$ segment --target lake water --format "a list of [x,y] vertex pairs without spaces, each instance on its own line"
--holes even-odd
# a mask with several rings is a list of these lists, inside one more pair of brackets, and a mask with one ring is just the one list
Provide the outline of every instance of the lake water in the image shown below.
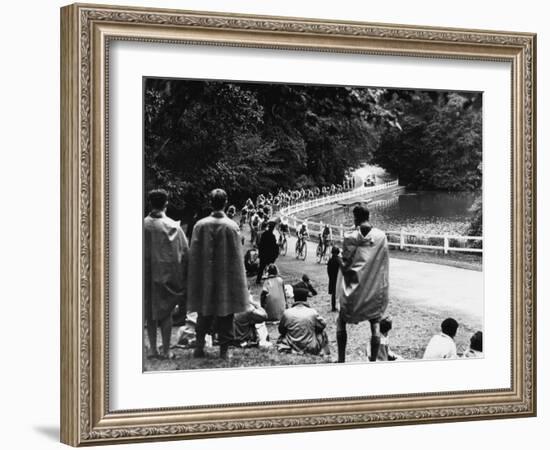
[[[480,192],[451,192],[416,191],[402,193],[368,203],[368,207],[371,212],[371,221],[376,227],[386,231],[398,231],[403,228],[405,231],[432,234],[450,234],[465,235],[469,226],[472,213],[470,209]],[[353,225],[352,207],[335,205],[332,209],[310,216],[309,221],[349,226]]]

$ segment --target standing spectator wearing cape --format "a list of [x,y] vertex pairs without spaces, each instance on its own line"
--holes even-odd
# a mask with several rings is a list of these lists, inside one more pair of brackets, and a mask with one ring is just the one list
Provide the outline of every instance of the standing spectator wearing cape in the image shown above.
[[258,248],[259,254],[260,264],[257,275],[256,282],[257,284],[261,283],[262,276],[265,269],[270,264],[274,263],[278,256],[279,250],[276,239],[273,233],[276,223],[273,221],[267,221],[267,228],[261,235]]
[[371,226],[369,222],[370,213],[364,206],[356,206],[353,210],[356,229],[344,235],[342,266],[336,284],[336,296],[339,300],[340,308],[337,324],[338,362],[344,362],[347,339],[346,323],[357,323],[368,320],[371,326],[371,342],[370,361],[376,361],[380,342],[380,321],[388,305],[389,277],[389,255],[387,239],[384,232]]
[[215,189],[209,194],[213,211],[209,216],[198,221],[194,229],[190,248],[188,286],[188,310],[198,312],[197,322],[195,358],[204,356],[205,334],[212,331],[212,326],[216,317],[218,337],[220,345],[220,357],[226,358],[228,347],[233,339],[233,315],[245,311],[248,305],[248,293],[239,228],[235,222],[227,217],[223,210],[227,201],[227,194],[221,189]]
[[144,301],[145,317],[150,348],[150,357],[158,357],[157,340],[157,325],[161,328],[163,351],[163,357],[171,357],[170,348],[170,342],[172,326],[172,312],[177,304],[181,311],[185,311],[186,289],[186,272],[188,252],[188,245],[187,240],[179,222],[170,219],[165,213],[168,202],[168,195],[166,191],[160,189],[149,192],[148,198],[152,208],[150,213],[144,220]]

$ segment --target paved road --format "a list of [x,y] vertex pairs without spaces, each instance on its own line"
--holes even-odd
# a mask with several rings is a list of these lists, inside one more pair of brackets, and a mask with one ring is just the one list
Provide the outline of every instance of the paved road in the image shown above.
[[[419,308],[425,309],[431,312],[437,312],[462,317],[472,324],[483,324],[483,272],[442,265],[394,258],[390,258],[390,296],[401,302],[409,302]],[[300,274],[306,272],[312,280],[323,280],[327,278],[325,265],[317,264],[315,257],[317,241],[308,242],[308,252],[306,261],[296,260],[294,250],[296,238],[290,237],[287,256],[279,256],[277,264],[283,272]]]

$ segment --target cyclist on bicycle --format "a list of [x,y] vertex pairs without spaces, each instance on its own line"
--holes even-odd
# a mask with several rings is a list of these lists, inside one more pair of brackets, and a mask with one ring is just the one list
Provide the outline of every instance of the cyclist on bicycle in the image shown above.
[[251,240],[250,240],[252,244],[256,244],[257,236],[260,230],[261,220],[260,216],[254,209],[251,217],[249,227],[250,225]]
[[305,238],[309,238],[309,233],[307,225],[307,222],[303,222],[300,228],[298,229],[297,233],[298,241],[302,243],[301,244],[302,246],[305,242]]
[[332,231],[329,225],[327,224],[326,223],[322,231],[320,238],[323,248],[323,253],[325,252],[328,247],[331,243],[332,239]]
[[289,233],[289,229],[288,218],[285,216],[283,216],[279,225],[279,243],[280,243],[287,237]]

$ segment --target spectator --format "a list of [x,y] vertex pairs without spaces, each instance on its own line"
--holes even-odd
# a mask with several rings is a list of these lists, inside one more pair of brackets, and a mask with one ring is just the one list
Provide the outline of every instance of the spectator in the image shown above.
[[293,289],[294,291],[299,290],[304,290],[306,291],[306,295],[311,297],[317,295],[317,292],[313,286],[307,274],[303,274],[301,281],[293,285]]
[[277,347],[280,352],[319,355],[319,354],[328,355],[330,354],[327,335],[325,331],[326,325],[324,320],[307,302],[307,293],[302,289],[294,293],[295,297],[295,303],[288,309],[284,313],[280,321],[278,329],[280,334],[277,343]]
[[235,218],[236,212],[236,208],[234,205],[230,205],[227,209],[227,217],[235,221],[236,221]]
[[195,357],[204,357],[205,334],[211,330],[215,317],[221,358],[227,358],[229,345],[233,339],[233,315],[246,310],[248,303],[248,294],[242,248],[240,241],[238,225],[223,213],[227,200],[227,194],[221,189],[215,189],[210,194],[210,200],[213,211],[209,216],[196,223],[190,250],[189,279],[189,310],[197,312],[196,342]]
[[252,276],[257,274],[259,267],[259,256],[257,248],[250,248],[246,253],[244,259],[245,268],[247,276]]
[[260,216],[259,215],[255,210],[251,210],[250,215],[251,213],[250,220],[250,229],[251,237],[250,241],[252,245],[257,245],[258,234],[260,230],[261,220]]
[[465,358],[479,358],[483,357],[483,335],[481,331],[477,331],[471,336],[470,343],[470,347],[468,351],[462,356]]
[[337,321],[338,362],[345,362],[345,355],[347,340],[346,323],[357,323],[368,320],[371,328],[370,353],[370,361],[376,361],[380,344],[380,321],[388,305],[389,275],[389,255],[387,239],[384,232],[372,226],[369,221],[370,217],[368,209],[358,204],[353,210],[355,230],[344,235],[342,262],[341,270],[338,276],[336,287],[336,295],[340,303],[340,309]]
[[391,350],[389,343],[389,333],[392,328],[392,320],[388,317],[384,317],[380,322],[380,328],[381,338],[380,345],[377,358],[377,361],[394,361],[402,358]]
[[331,311],[337,311],[336,306],[336,283],[340,267],[342,263],[340,256],[340,249],[337,247],[332,247],[332,255],[327,264],[327,271],[329,279],[328,292],[331,296]]
[[457,351],[454,339],[459,325],[455,319],[451,318],[446,318],[441,324],[441,332],[433,336],[426,347],[424,354],[423,359],[449,359],[457,357]]
[[276,225],[274,221],[270,221],[267,225],[267,228],[261,235],[258,248],[259,252],[260,266],[257,274],[256,283],[261,283],[261,281],[264,269],[270,264],[274,263],[279,253],[279,248],[273,231]]
[[267,321],[280,321],[286,307],[286,297],[283,280],[278,274],[278,270],[274,263],[268,266],[268,278],[265,280],[261,294],[261,306],[267,311]]
[[164,189],[150,191],[148,197],[152,210],[144,220],[144,299],[145,319],[150,347],[150,357],[159,357],[157,346],[157,326],[160,327],[162,342],[162,356],[167,359],[173,356],[170,352],[170,343],[172,327],[172,313],[177,305],[181,311],[185,311],[187,258],[189,249],[186,237],[179,223],[166,216],[166,210],[168,203],[168,194]]
[[185,348],[195,346],[196,342],[196,331],[197,313],[187,313],[184,323],[178,329],[176,336],[177,346]]
[[256,346],[267,347],[271,345],[267,340],[267,329],[265,325],[267,318],[267,313],[260,305],[253,300],[252,295],[249,295],[249,303],[245,311],[234,315],[234,344],[241,347],[252,347]]

